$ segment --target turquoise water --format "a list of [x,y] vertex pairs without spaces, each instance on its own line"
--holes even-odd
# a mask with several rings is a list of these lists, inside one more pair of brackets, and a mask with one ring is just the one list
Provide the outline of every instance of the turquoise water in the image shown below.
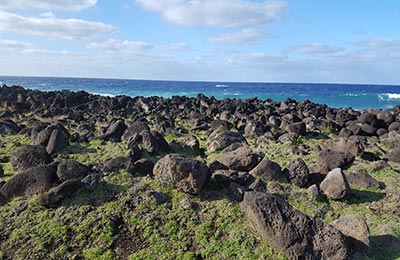
[[159,81],[112,79],[61,78],[35,77],[0,77],[0,85],[4,84],[9,85],[20,85],[32,89],[46,91],[50,91],[66,89],[71,91],[84,90],[91,93],[113,96],[119,95],[138,96],[155,96],[170,97],[176,95],[181,95],[190,97],[194,97],[200,93],[220,99],[227,98],[242,98],[257,97],[263,100],[269,98],[278,101],[290,98],[300,101],[307,99],[320,104],[326,104],[331,107],[351,107],[355,109],[365,109],[369,108],[378,109],[385,109],[400,105],[400,86],[368,85],[336,84],[279,83],[208,82]]

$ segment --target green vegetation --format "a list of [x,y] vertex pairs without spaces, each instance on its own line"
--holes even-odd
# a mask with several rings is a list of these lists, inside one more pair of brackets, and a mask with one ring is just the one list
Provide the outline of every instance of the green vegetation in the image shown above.
[[[16,259],[70,259],[77,256],[82,256],[86,259],[197,259],[198,255],[205,259],[285,259],[282,255],[275,252],[261,239],[245,217],[238,202],[231,200],[226,189],[222,189],[212,179],[198,196],[189,196],[176,190],[164,187],[148,177],[134,177],[125,171],[103,175],[103,181],[96,185],[92,191],[83,191],[75,197],[66,200],[57,208],[46,209],[38,205],[37,200],[17,198],[0,208],[0,259],[6,256]],[[306,190],[284,183],[269,183],[269,191],[287,199],[292,206],[310,216],[320,217],[328,223],[347,214],[361,213],[365,216],[371,232],[372,240],[372,259],[395,259],[400,256],[400,248],[381,249],[373,244],[383,235],[391,235],[400,238],[400,224],[399,203],[400,189],[398,185],[400,168],[394,165],[391,169],[370,171],[367,163],[360,159],[356,166],[366,171],[386,186],[384,190],[360,190],[353,187],[355,196],[350,199],[342,201],[333,201],[323,197],[312,201]],[[264,153],[269,158],[284,167],[294,158],[301,157],[308,163],[315,161],[316,153],[312,150],[315,145],[322,145],[328,136],[322,135],[292,138],[292,142],[285,144],[272,141],[259,148],[255,139],[249,140],[252,149]],[[118,156],[126,156],[130,153],[122,143],[114,143],[95,140],[88,143],[73,143],[60,154],[59,158],[70,158],[86,164],[96,163]],[[1,138],[0,157],[8,157],[19,148],[30,143],[30,139],[23,136],[14,135]],[[290,155],[287,150],[294,144],[302,146],[306,149],[305,155]],[[7,181],[14,173],[10,163],[2,163],[6,175],[0,181]],[[206,138],[204,130],[192,133],[199,138],[201,148],[206,149]],[[165,203],[157,204],[151,192],[162,192],[167,199]],[[218,151],[204,156],[207,163],[212,161],[222,153]],[[184,209],[181,205],[182,199],[189,199],[193,205],[191,209]],[[174,134],[170,134],[165,137],[168,142],[182,138]],[[145,157],[155,160],[160,158],[145,153]],[[333,129],[324,129],[331,136]]]

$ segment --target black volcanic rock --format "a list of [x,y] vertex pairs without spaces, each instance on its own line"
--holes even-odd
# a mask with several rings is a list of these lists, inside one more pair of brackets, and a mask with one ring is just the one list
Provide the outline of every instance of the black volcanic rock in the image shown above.
[[338,230],[331,226],[324,223],[318,218],[314,219],[292,208],[287,202],[280,198],[267,193],[253,192],[247,192],[244,194],[243,207],[247,217],[257,231],[267,242],[274,250],[281,251],[289,259],[325,259],[340,260],[347,259],[348,255],[348,251],[345,238]]
[[52,159],[50,155],[49,155],[44,147],[39,145],[32,145],[30,146],[26,146],[22,148],[13,154],[10,159],[11,162],[14,170],[21,172],[33,167],[40,165],[48,164],[52,162]]
[[195,194],[199,192],[203,186],[210,175],[210,171],[206,164],[200,161],[193,159],[177,154],[170,154],[159,160],[154,167],[153,174],[156,179],[162,184],[170,187],[174,187],[186,193]]
[[19,196],[30,197],[41,194],[47,191],[55,185],[58,180],[56,173],[57,169],[55,165],[51,164],[52,165],[40,165],[13,176],[8,182],[1,187],[0,192],[3,196],[9,199]]
[[327,173],[331,170],[335,169],[336,168],[346,168],[350,166],[353,162],[355,158],[350,152],[340,152],[334,151],[327,149],[323,149],[318,155],[317,162],[320,168],[321,173]]

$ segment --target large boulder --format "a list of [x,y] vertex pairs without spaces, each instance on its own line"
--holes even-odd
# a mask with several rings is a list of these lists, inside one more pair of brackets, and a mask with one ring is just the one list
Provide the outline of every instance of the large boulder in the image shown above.
[[311,259],[342,260],[348,258],[348,251],[343,234],[333,227],[324,223],[318,218],[312,218],[291,207],[286,201],[279,197],[270,194],[257,192],[247,192],[244,194],[243,207],[246,215],[254,227],[273,249],[281,252],[289,259]]
[[72,179],[81,178],[85,177],[88,173],[90,168],[74,160],[68,160],[64,160],[59,163],[57,167],[57,174],[58,178],[62,181],[64,181]]
[[61,151],[69,145],[69,143],[67,137],[63,131],[59,129],[55,129],[51,134],[46,147],[46,151],[51,155],[53,155]]
[[331,170],[335,169],[336,168],[346,168],[350,166],[353,162],[355,158],[350,152],[343,152],[333,151],[328,149],[324,149],[318,153],[317,162],[319,166],[321,173],[327,173]]
[[154,176],[160,183],[169,187],[173,187],[178,189],[186,193],[195,194],[199,192],[203,186],[210,175],[210,171],[208,167],[204,162],[190,158],[177,154],[169,154],[163,158],[158,161],[154,167],[153,172]]
[[61,123],[57,122],[57,123],[47,126],[48,127],[42,126],[37,126],[32,128],[31,135],[32,144],[37,145],[47,146],[48,144],[53,131],[58,130],[62,132],[65,139],[67,140],[71,137],[68,131]]
[[132,124],[128,124],[128,126],[126,130],[122,136],[122,140],[124,141],[128,141],[131,137],[141,133],[141,132],[146,131],[150,131],[150,129],[146,122],[137,121]]
[[127,126],[124,121],[125,120],[120,119],[111,123],[107,129],[107,131],[102,135],[98,138],[108,141],[119,142],[121,141],[121,138],[127,128]]
[[286,176],[282,174],[282,171],[280,165],[275,162],[265,159],[267,160],[262,160],[255,168],[250,171],[250,174],[254,176],[258,177],[265,181],[278,181],[282,180],[286,178]]
[[68,180],[64,182],[57,186],[50,189],[46,192],[42,194],[38,197],[38,200],[39,204],[45,207],[51,207],[56,205],[64,199],[71,196],[72,195],[80,190],[84,186],[82,182],[81,181],[76,179],[71,179],[73,180]]
[[336,168],[329,172],[325,178],[321,183],[320,187],[322,191],[326,194],[328,198],[335,200],[339,200],[344,198],[348,196],[350,194],[351,190],[345,175],[341,169],[340,168]]
[[8,182],[1,187],[0,192],[2,195],[9,199],[19,196],[30,197],[38,195],[48,191],[58,180],[56,172],[57,170],[56,166],[52,164],[48,165],[40,165],[13,176]]
[[245,143],[246,141],[245,139],[239,132],[235,131],[230,131],[223,129],[220,128],[209,135],[207,142],[207,149],[209,153],[215,152],[215,151],[224,149],[225,148],[234,143]]
[[20,172],[24,171],[30,168],[40,165],[48,164],[52,162],[52,158],[51,157],[43,146],[37,145],[29,145],[31,146],[26,146],[22,148],[13,154],[10,159],[14,170]]
[[370,250],[370,233],[369,228],[364,217],[360,214],[355,214],[351,215],[345,216],[330,223],[333,226],[337,229],[347,237],[350,243],[350,247],[354,250],[362,254],[369,254]]
[[224,165],[229,169],[239,171],[249,172],[250,171],[255,167],[256,167],[262,158],[260,155],[255,153],[249,149],[244,147],[240,147],[240,148],[234,150],[230,152],[225,153],[217,157],[216,160],[217,161]]
[[309,170],[305,162],[300,158],[297,159],[293,160],[289,163],[289,164],[285,172],[290,182],[295,185],[299,187],[305,187],[308,181],[309,177]]
[[341,138],[338,140],[334,141],[330,140],[326,142],[325,143],[325,147],[328,149],[339,152],[350,152],[352,155],[357,156],[361,156],[364,151],[364,147],[360,140],[356,136],[352,136],[348,138]]

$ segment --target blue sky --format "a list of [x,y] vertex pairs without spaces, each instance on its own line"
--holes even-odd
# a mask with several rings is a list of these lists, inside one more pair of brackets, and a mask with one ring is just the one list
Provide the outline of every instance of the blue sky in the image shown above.
[[91,77],[146,79],[230,81],[358,83],[400,84],[400,0],[326,0],[322,1],[304,0],[152,0],[0,0],[0,75]]

